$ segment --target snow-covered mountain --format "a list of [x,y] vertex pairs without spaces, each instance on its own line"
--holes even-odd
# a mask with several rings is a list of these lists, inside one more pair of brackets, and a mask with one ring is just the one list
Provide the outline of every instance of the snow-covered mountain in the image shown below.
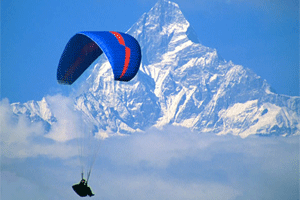
[[[142,15],[139,20],[126,32],[138,39],[142,49],[142,64],[136,77],[131,81],[126,83],[113,81],[112,72],[109,64],[104,55],[94,67],[89,77],[82,83],[86,89],[74,98],[74,107],[81,112],[97,129],[112,133],[130,133],[144,130],[152,126],[159,128],[170,124],[177,126],[183,126],[199,132],[210,132],[216,134],[232,134],[244,137],[253,134],[291,135],[300,134],[300,97],[293,97],[272,93],[267,82],[255,74],[251,70],[224,60],[220,58],[216,50],[206,47],[199,43],[196,34],[182,13],[177,4],[164,0],[159,0],[149,12]],[[14,113],[18,114],[25,113],[33,121],[43,121],[49,129],[57,120],[45,98],[37,102],[32,101],[23,104],[17,103],[11,103]]]

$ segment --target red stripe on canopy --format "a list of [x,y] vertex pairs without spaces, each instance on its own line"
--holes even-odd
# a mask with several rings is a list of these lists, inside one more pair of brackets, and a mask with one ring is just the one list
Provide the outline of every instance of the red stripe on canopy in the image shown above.
[[120,77],[120,79],[124,76],[128,68],[129,63],[130,59],[130,52],[131,54],[130,48],[126,47],[125,48],[125,61],[122,73]]
[[123,39],[122,35],[117,32],[111,31],[109,32],[112,33],[118,40],[121,45],[125,46],[125,60],[121,76],[120,75],[120,79],[124,76],[128,68],[130,59],[130,55],[131,53],[130,48],[126,47],[125,44],[124,37]]
[[121,34],[117,33],[119,32],[110,31],[110,33],[114,34],[114,35],[118,40],[120,44],[125,46],[125,42],[123,36],[122,38]]

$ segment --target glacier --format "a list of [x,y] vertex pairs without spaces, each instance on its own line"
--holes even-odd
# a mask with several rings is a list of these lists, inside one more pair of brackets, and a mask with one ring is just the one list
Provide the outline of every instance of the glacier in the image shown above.
[[[222,59],[216,50],[202,45],[191,25],[185,18],[177,4],[166,0],[159,0],[149,12],[143,14],[140,18],[127,32],[139,41],[142,51],[142,62],[137,76],[131,81],[126,83],[113,81],[110,65],[106,58],[102,56],[92,70],[88,71],[89,75],[87,79],[80,84],[85,89],[72,95],[73,109],[80,113],[87,122],[93,125],[95,132],[120,135],[138,132],[142,132],[151,127],[161,128],[167,125],[186,127],[196,132],[222,135],[231,134],[244,138],[252,134],[265,135],[290,136],[300,134],[300,97],[277,94],[271,91],[271,87],[266,81],[247,68]],[[48,132],[58,120],[46,97],[39,101],[31,101],[24,103],[11,103],[11,108],[16,116],[25,115],[32,122],[42,122]]]

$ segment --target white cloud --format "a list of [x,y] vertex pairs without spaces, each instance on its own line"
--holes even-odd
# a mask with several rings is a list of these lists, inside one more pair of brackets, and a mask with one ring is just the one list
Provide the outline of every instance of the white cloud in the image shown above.
[[176,181],[172,180],[163,179],[160,175],[150,174],[144,173],[146,174],[135,173],[137,174],[121,174],[109,173],[105,172],[105,176],[102,175],[100,184],[95,185],[95,181],[91,182],[91,187],[92,185],[94,191],[100,193],[100,199],[138,199],[145,200],[150,199],[161,200],[170,199],[174,200],[191,199],[196,199],[194,200],[203,199],[232,199],[241,193],[237,190],[227,185],[216,183],[188,183],[177,180]]
[[167,126],[162,130],[160,130],[153,128],[149,130],[145,133],[136,133],[129,137],[119,138],[112,138],[107,141],[109,143],[117,143],[113,145],[108,145],[114,147],[108,151],[108,154],[112,155],[112,159],[117,162],[128,162],[128,164],[135,165],[142,161],[147,163],[148,165],[163,168],[167,167],[172,159],[178,159],[186,157],[187,155],[191,156],[200,157],[203,159],[208,159],[211,155],[206,155],[198,154],[200,150],[207,148],[214,142],[215,138],[207,137],[209,135],[203,134],[196,134],[191,132],[187,128]]
[[[90,184],[97,197],[101,199],[157,199],[246,199],[291,199],[299,197],[299,137],[249,137],[244,139],[230,135],[224,136],[196,133],[181,127],[168,126],[161,130],[152,128],[145,132],[123,137],[118,136],[107,138],[101,141],[99,155],[94,166]],[[80,166],[74,156],[78,155],[76,140],[70,140],[73,136],[69,135],[68,128],[75,132],[81,133],[85,127],[79,124],[81,116],[68,106],[70,100],[62,96],[46,97],[51,109],[58,120],[56,127],[50,130],[49,135],[45,136],[45,131],[41,123],[32,123],[24,116],[15,116],[11,110],[8,100],[1,100],[0,105],[1,139],[2,160],[1,175],[2,198],[11,199],[23,196],[29,199],[31,193],[38,197],[43,194],[44,199],[54,199],[50,195],[54,193],[65,199],[75,199],[76,195],[70,186],[80,180]],[[66,118],[71,121],[66,124],[62,123]],[[88,145],[90,150],[98,150]],[[61,137],[58,133],[63,133]]]
[[99,191],[101,198],[108,199],[157,199],[280,199],[292,199],[299,197],[299,180],[294,178],[299,176],[299,137],[284,138],[280,137],[251,137],[244,139],[230,135],[226,136],[218,136],[205,134],[193,133],[184,128],[168,127],[162,130],[152,129],[146,133],[120,138],[110,138],[103,143],[98,164],[91,181],[94,191]]
[[[34,176],[32,177],[19,175],[23,173],[10,172],[9,170],[1,170],[1,189],[2,193],[0,193],[0,199],[11,200],[19,199],[26,200],[38,199],[45,200],[56,200],[67,199],[70,197],[74,199],[75,195],[72,197],[72,191],[67,191],[69,187],[67,185],[63,185],[61,182],[57,182],[53,181],[53,178],[48,180],[40,176],[38,181],[34,177],[39,173],[29,173]],[[45,177],[50,178],[46,173]],[[51,185],[48,183],[51,182]]]
[[53,113],[57,120],[57,122],[52,125],[51,130],[47,133],[46,137],[52,139],[56,141],[63,142],[79,137],[82,137],[86,124],[81,117],[79,113],[74,110],[74,103],[72,99],[71,98],[60,95],[57,95],[53,96],[48,96],[46,99],[50,106]]
[[42,122],[32,122],[27,118],[25,114],[21,115],[15,115],[13,112],[8,100],[4,98],[0,103],[0,122],[1,126],[0,130],[1,138],[1,155],[11,158],[19,158],[34,157],[40,155],[44,155],[52,157],[56,157],[65,158],[77,155],[78,150],[76,144],[69,142],[65,142],[77,136],[81,130],[81,123],[79,123],[79,118],[77,114],[69,108],[68,104],[70,100],[65,97],[57,95],[52,97],[46,97],[49,101],[54,114],[57,116],[58,122],[53,124],[53,126],[47,134],[44,126]]
[[[1,198],[6,199],[28,199],[32,198],[33,193],[34,194],[36,198],[42,198],[42,195],[40,191],[39,193],[39,186],[36,184],[31,182],[24,178],[20,177],[19,177],[14,173],[7,171],[1,171],[1,190],[4,192],[1,194]],[[15,189],[17,191],[12,192],[11,188]],[[4,191],[10,191],[9,193]]]
[[31,124],[29,120],[23,115],[19,117],[13,114],[11,110],[10,105],[8,99],[3,99],[0,103],[0,121],[1,127],[0,131],[2,137],[1,139],[8,145],[16,143],[24,142],[28,136],[34,135],[37,136],[42,134],[43,130],[42,123],[39,123]]
[[12,111],[8,100],[6,98],[0,102],[0,122],[1,126],[0,130],[1,138],[1,147],[2,155],[5,155],[9,157],[14,157],[15,154],[18,154],[21,158],[29,154],[27,146],[30,146],[29,137],[37,137],[43,134],[43,128],[42,123],[36,123],[32,124],[24,115],[18,116],[14,115]]

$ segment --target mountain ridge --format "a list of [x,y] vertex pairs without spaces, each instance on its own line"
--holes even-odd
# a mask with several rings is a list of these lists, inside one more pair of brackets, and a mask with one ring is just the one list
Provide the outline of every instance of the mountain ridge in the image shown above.
[[[103,56],[94,67],[91,74],[83,84],[86,89],[74,98],[74,108],[84,115],[86,119],[95,126],[96,132],[106,131],[112,134],[125,134],[142,131],[153,126],[159,128],[168,125],[183,126],[198,132],[208,132],[216,134],[232,134],[244,137],[254,134],[265,135],[300,135],[300,97],[292,97],[276,94],[270,91],[270,87],[268,83],[249,69],[236,65],[231,61],[224,61],[218,54],[216,50],[202,45],[176,3],[164,0],[159,0],[149,12],[143,14],[140,18],[127,32],[133,36],[139,41],[142,52],[142,61],[139,72],[133,80],[127,83],[113,81],[112,72],[108,62]],[[31,101],[23,104],[17,103],[11,104],[14,113],[18,115],[25,114],[33,121],[42,121],[50,130],[52,125],[57,122],[55,115],[51,110],[51,105],[47,103],[47,99],[43,98],[40,102]]]

